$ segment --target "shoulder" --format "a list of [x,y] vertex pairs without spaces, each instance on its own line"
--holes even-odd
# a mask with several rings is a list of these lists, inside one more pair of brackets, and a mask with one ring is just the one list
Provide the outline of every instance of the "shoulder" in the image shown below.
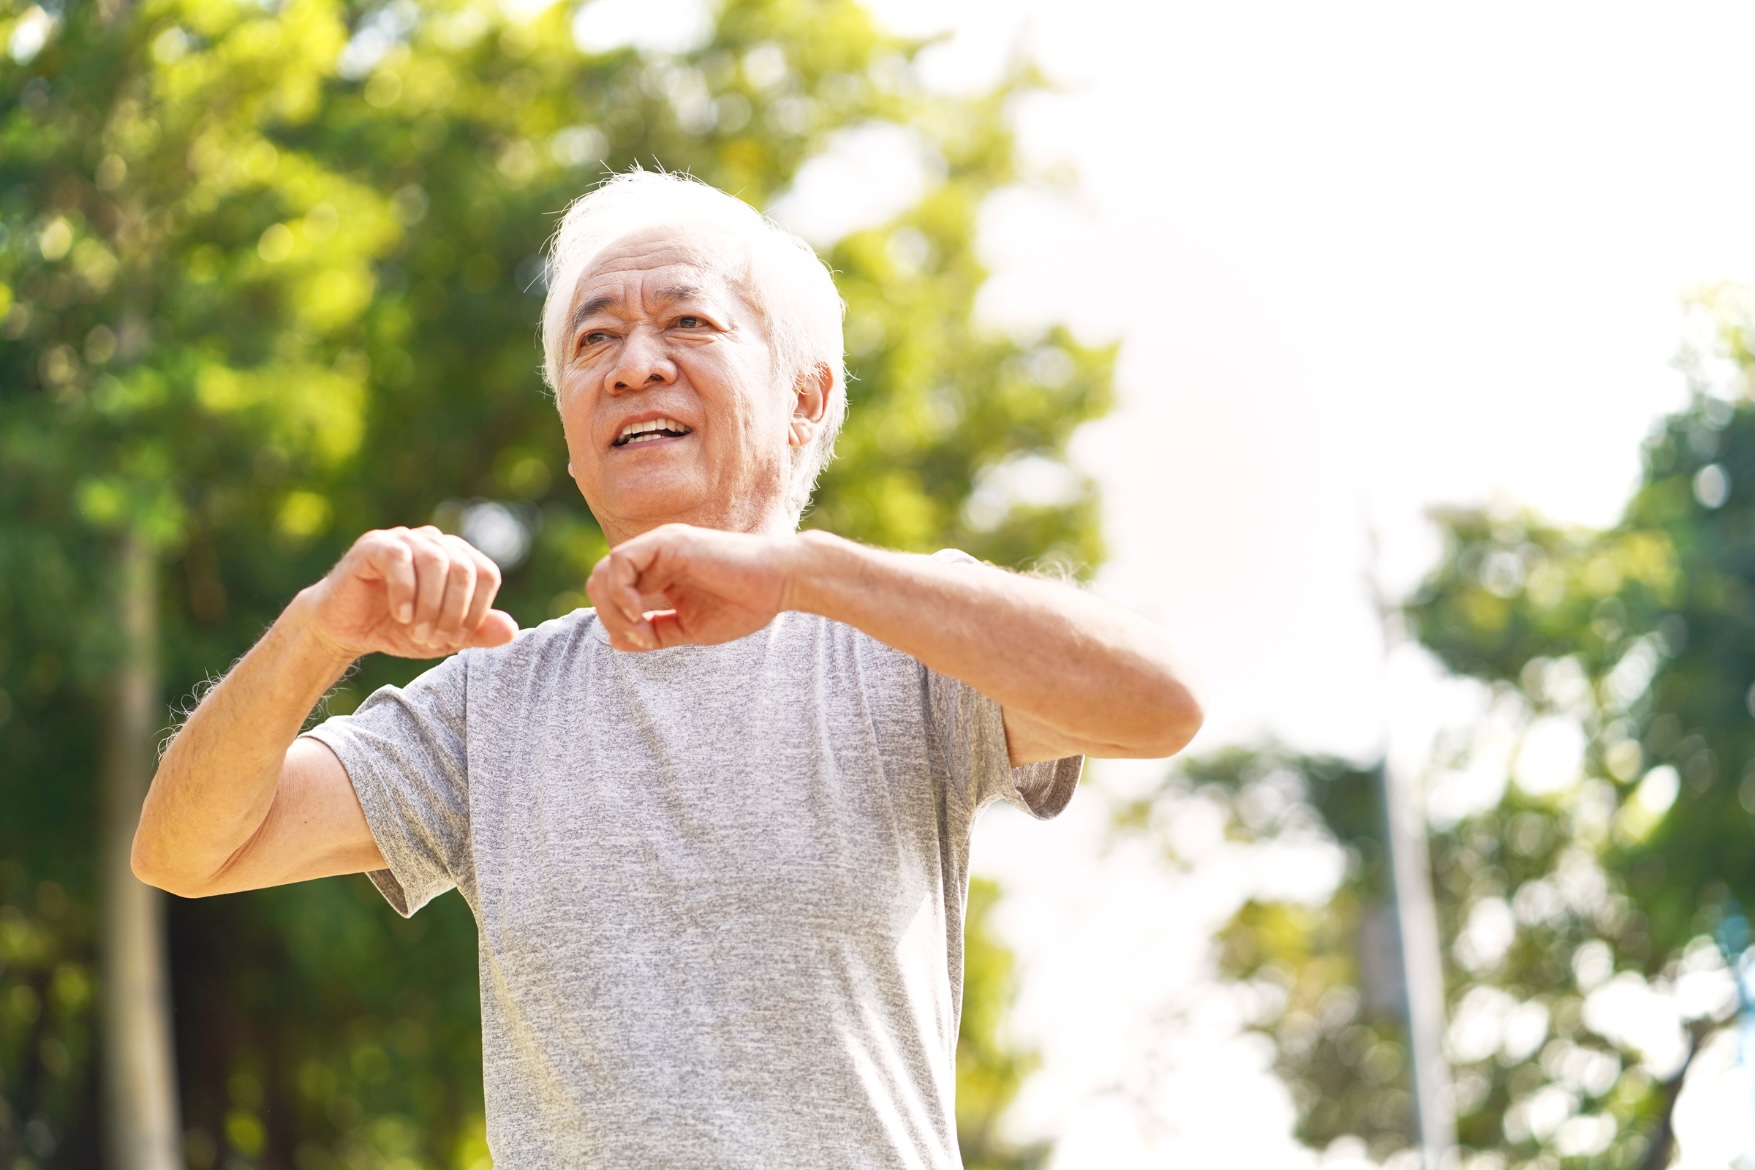
[[593,609],[582,608],[532,627],[521,629],[513,641],[498,647],[464,650],[453,659],[474,684],[512,677],[526,677],[534,670],[580,660],[594,653],[609,651],[607,637]]

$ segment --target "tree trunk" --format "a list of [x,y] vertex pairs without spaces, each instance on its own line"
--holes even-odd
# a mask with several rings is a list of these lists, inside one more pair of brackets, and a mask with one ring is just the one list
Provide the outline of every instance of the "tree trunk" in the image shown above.
[[163,715],[158,659],[156,564],[147,540],[131,531],[122,536],[117,563],[116,604],[123,644],[111,682],[106,720],[102,782],[102,1066],[106,1163],[110,1170],[180,1170],[182,1164],[162,894],[133,877],[130,864],[132,840],[153,768],[155,740]]
[[[1383,756],[1378,769],[1385,845],[1388,853],[1391,903],[1403,989],[1414,1112],[1423,1170],[1439,1170],[1455,1161],[1457,1140],[1451,1070],[1443,1047],[1446,1009],[1442,946],[1432,885],[1428,823],[1417,775],[1396,767],[1396,744],[1388,705],[1384,710]],[[1383,679],[1387,695],[1393,693],[1389,666],[1391,652],[1404,637],[1397,606],[1381,580],[1378,532],[1367,524],[1372,567],[1368,576],[1383,636]]]
[[1379,768],[1390,869],[1392,902],[1403,985],[1414,1109],[1424,1170],[1440,1170],[1454,1158],[1456,1135],[1450,1068],[1443,1049],[1445,1002],[1441,944],[1431,880],[1426,821],[1420,794],[1410,778],[1393,771],[1387,750]]
[[1711,1021],[1695,1021],[1688,1030],[1688,1050],[1681,1067],[1662,1087],[1661,1105],[1640,1170],[1664,1170],[1670,1165],[1676,1144],[1674,1128],[1674,1112],[1692,1064],[1712,1029]]

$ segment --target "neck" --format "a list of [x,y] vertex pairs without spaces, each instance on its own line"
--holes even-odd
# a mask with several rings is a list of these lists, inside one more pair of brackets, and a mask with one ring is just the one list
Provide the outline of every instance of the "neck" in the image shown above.
[[766,535],[785,535],[796,531],[797,523],[777,501],[766,508],[728,506],[704,507],[655,516],[617,517],[602,515],[592,510],[611,548],[666,524],[678,523],[724,531]]

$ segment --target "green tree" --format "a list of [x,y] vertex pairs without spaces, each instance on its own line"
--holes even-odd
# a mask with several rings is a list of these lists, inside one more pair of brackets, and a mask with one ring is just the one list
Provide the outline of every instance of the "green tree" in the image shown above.
[[[1457,976],[1457,1040],[1478,1039],[1475,1050],[1457,1053],[1469,1143],[1500,1148],[1518,1162],[1543,1156],[1662,1167],[1672,1155],[1671,1112],[1692,1058],[1736,1008],[1726,962],[1746,953],[1751,814],[1755,812],[1755,399],[1751,395],[1751,331],[1755,308],[1746,290],[1721,289],[1701,297],[1693,311],[1711,335],[1682,355],[1692,388],[1689,406],[1662,421],[1645,444],[1643,479],[1616,527],[1602,532],[1561,530],[1525,513],[1465,512],[1443,517],[1448,554],[1407,607],[1418,638],[1452,670],[1483,681],[1517,715],[1532,753],[1539,740],[1583,745],[1576,780],[1557,786],[1515,782],[1496,806],[1450,826],[1435,846],[1437,882],[1451,894]],[[1638,997],[1653,988],[1676,996],[1682,1029],[1674,1048],[1626,1031],[1610,996]],[[1506,1061],[1509,1031],[1495,1060],[1482,1058],[1491,1019],[1503,1010],[1526,1019],[1528,1062]],[[1508,911],[1515,929],[1504,948],[1486,944]]]
[[[365,370],[346,359],[347,332],[372,299],[373,262],[398,234],[388,199],[268,132],[315,116],[321,83],[347,31],[333,6],[294,3],[270,14],[213,6],[73,9],[58,37],[40,8],[11,21],[0,178],[0,278],[6,290],[3,417],[6,587],[8,692],[18,696],[9,742],[11,831],[60,839],[57,854],[23,846],[7,855],[86,858],[61,878],[100,938],[105,1159],[115,1166],[167,1167],[178,1160],[179,1130],[171,1070],[161,899],[131,878],[126,853],[163,716],[163,671],[181,647],[162,593],[164,564],[222,531],[269,527],[317,498],[309,490],[246,494],[233,488],[272,445],[295,482],[316,482],[355,455],[362,434]],[[46,1157],[59,1138],[52,1122],[22,1117],[29,1152]],[[323,255],[299,244],[326,230]]]
[[[1342,1137],[1359,1137],[1379,1161],[1412,1143],[1413,1115],[1402,999],[1397,977],[1381,790],[1375,769],[1337,758],[1305,755],[1276,746],[1227,749],[1178,764],[1161,788],[1119,808],[1116,827],[1124,834],[1149,833],[1195,801],[1217,811],[1227,840],[1259,850],[1318,844],[1340,851],[1339,879],[1332,889],[1317,888],[1313,897],[1293,901],[1252,892],[1215,938],[1215,966],[1238,989],[1248,1024],[1274,1041],[1275,1070],[1289,1088],[1297,1111],[1296,1138],[1319,1149]],[[1185,867],[1194,864],[1169,850],[1167,861]]]
[[[506,567],[505,605],[526,625],[572,608],[604,541],[567,477],[559,427],[535,371],[541,247],[558,211],[604,168],[684,168],[766,207],[837,132],[876,121],[909,127],[933,162],[925,194],[892,221],[847,235],[828,251],[850,309],[851,415],[810,523],[911,550],[954,544],[1003,563],[1100,559],[1093,490],[1063,459],[1070,431],[1108,408],[1112,353],[1081,348],[1061,330],[1021,341],[974,329],[974,216],[986,193],[1017,178],[1003,112],[1026,75],[970,100],[925,93],[911,76],[916,45],[883,36],[849,0],[727,0],[701,46],[677,53],[580,51],[559,7],[521,21],[490,3],[152,1],[0,14],[0,313],[0,759],[0,1152],[29,1164],[90,1165],[103,1132],[97,1072],[100,923],[116,919],[99,879],[100,774],[111,759],[113,809],[137,800],[167,696],[185,695],[236,654],[365,527],[435,520],[491,545]],[[480,1052],[472,920],[453,897],[404,922],[350,878],[168,907],[179,1089],[191,1165],[481,1164]],[[959,1067],[971,1164],[1017,1164],[992,1125],[1026,1067],[1000,1040],[1005,953],[984,939],[981,892],[972,897],[967,1030]],[[418,665],[369,659],[329,704],[339,712]],[[1021,460],[1063,485],[1051,504],[1007,491]]]
[[[1689,406],[1659,423],[1645,445],[1643,478],[1618,524],[1604,531],[1565,529],[1503,506],[1441,513],[1446,554],[1404,608],[1412,631],[1452,672],[1483,684],[1489,717],[1441,742],[1427,777],[1436,796],[1465,775],[1496,782],[1500,792],[1470,806],[1434,799],[1430,848],[1442,935],[1447,941],[1448,1054],[1454,1069],[1459,1141],[1480,1166],[1666,1166],[1673,1154],[1672,1110],[1695,1053],[1731,1021],[1738,1005],[1730,967],[1750,953],[1748,884],[1755,771],[1755,400],[1750,393],[1755,302],[1746,289],[1715,289],[1693,306],[1708,338],[1686,350],[1681,363],[1693,386]],[[1221,968],[1260,989],[1258,1026],[1275,1040],[1278,1066],[1299,1104],[1299,1137],[1316,1146],[1353,1134],[1382,1158],[1411,1142],[1403,1040],[1383,912],[1382,820],[1371,770],[1276,750],[1234,753],[1189,767],[1172,785],[1210,784],[1230,810],[1234,833],[1265,841],[1317,825],[1350,859],[1333,894],[1317,905],[1251,901],[1221,934]],[[1634,1028],[1639,1001],[1669,1000],[1674,1027]]]

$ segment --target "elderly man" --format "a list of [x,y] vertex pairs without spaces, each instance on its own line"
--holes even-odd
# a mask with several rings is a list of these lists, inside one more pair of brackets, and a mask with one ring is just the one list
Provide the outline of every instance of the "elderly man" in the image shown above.
[[[189,897],[365,871],[401,915],[456,886],[478,922],[488,1140],[500,1170],[570,1167],[957,1167],[953,1085],[969,838],[976,812],[998,798],[1050,818],[1073,796],[1083,756],[1168,756],[1189,741],[1200,717],[1157,630],[1071,588],[982,567],[961,554],[902,555],[795,528],[844,412],[840,298],[811,249],[729,196],[683,177],[636,173],[616,177],[571,207],[554,243],[542,341],[576,483],[612,546],[587,583],[593,606],[524,632],[492,604],[500,579],[492,561],[432,527],[368,532],[287,610],[196,710],[168,748],[142,813],[133,862],[142,879]],[[391,687],[301,737],[301,723],[354,659],[371,652],[443,660],[403,689]]]

